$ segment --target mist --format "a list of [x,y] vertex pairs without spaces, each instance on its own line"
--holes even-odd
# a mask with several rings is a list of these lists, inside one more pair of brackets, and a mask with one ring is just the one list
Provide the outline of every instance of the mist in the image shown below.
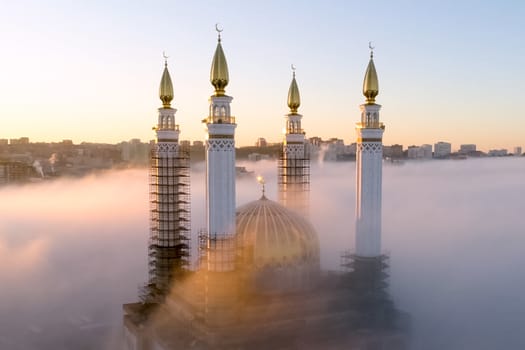
[[[464,349],[525,348],[525,337],[521,331],[525,320],[525,281],[521,272],[524,268],[525,227],[521,216],[525,211],[525,160],[521,158],[492,158],[449,161],[407,162],[399,166],[385,164],[383,168],[383,247],[390,255],[390,293],[398,308],[409,313],[412,319],[411,345],[413,349]],[[121,331],[122,303],[137,301],[138,287],[147,280],[148,196],[147,169],[109,172],[80,179],[63,179],[22,186],[0,188],[0,280],[0,349],[112,349],[118,347]],[[343,163],[312,163],[310,202],[311,220],[318,232],[321,245],[321,264],[323,269],[338,270],[342,251],[354,249],[355,162]],[[204,164],[198,164],[192,168],[192,234],[205,227]],[[277,199],[276,164],[272,161],[239,163],[266,180],[266,197]],[[261,197],[261,188],[253,176],[237,180],[237,204],[241,205]],[[193,254],[197,240],[193,237]]]

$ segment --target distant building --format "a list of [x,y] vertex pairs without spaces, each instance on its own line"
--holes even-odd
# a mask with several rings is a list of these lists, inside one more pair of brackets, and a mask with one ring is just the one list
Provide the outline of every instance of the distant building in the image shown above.
[[514,154],[516,156],[521,156],[522,154],[522,148],[521,146],[518,146],[514,147],[513,155]]
[[412,145],[413,146],[409,146],[407,150],[407,157],[410,159],[416,159],[418,154],[419,148],[418,146]]
[[403,146],[398,144],[391,145],[392,157],[396,157],[401,158],[403,157]]
[[488,156],[495,157],[507,156],[508,153],[507,149],[501,149],[497,150],[496,149],[492,150],[489,150],[488,155]]
[[134,164],[147,164],[148,162],[150,150],[150,143],[142,143],[140,139],[133,139],[128,142],[122,142],[120,146],[121,146],[121,159],[126,162]]
[[451,152],[451,144],[447,142],[439,142],[434,144],[434,157],[437,158],[446,158],[450,156]]
[[403,158],[403,146],[398,144],[393,144],[395,145],[388,146],[384,146],[383,149],[383,156],[386,158],[396,159],[400,159]]
[[252,153],[248,154],[248,160],[250,161],[254,161],[265,160],[270,159],[270,155],[266,154],[255,153]]
[[330,161],[336,161],[345,153],[345,149],[344,140],[336,138],[332,138],[324,143],[326,146],[324,155],[323,160]]
[[193,144],[194,147],[204,147],[204,142],[202,141],[194,141]]
[[30,177],[34,175],[35,171],[32,166],[20,161],[4,160],[0,160],[0,185],[11,183],[19,183],[27,181]]
[[357,150],[357,145],[355,142],[349,145],[345,145],[344,152],[346,154],[351,155],[355,155]]
[[427,159],[431,159],[432,157],[432,145],[428,144],[424,144],[420,146],[420,153],[419,151],[420,158]]
[[267,142],[265,138],[261,137],[257,139],[255,146],[258,147],[267,147]]
[[9,141],[10,145],[25,145],[29,144],[29,138],[27,137],[20,137],[22,138],[14,139],[10,139]]
[[409,146],[407,152],[407,157],[410,159],[431,159],[432,157],[432,145],[426,144],[419,146]]
[[0,146],[4,146],[8,145],[8,139],[0,139]]
[[317,159],[320,157],[321,147],[323,143],[322,139],[319,137],[312,137],[308,139],[307,146],[308,151],[311,159]]
[[312,137],[308,139],[310,144],[314,146],[320,147],[320,146],[322,143],[323,142],[321,138],[319,137]]
[[183,141],[179,141],[181,142],[179,143],[181,147],[189,149],[189,148],[191,145],[191,141],[189,140],[181,140]]
[[460,145],[459,153],[464,154],[468,154],[476,152],[476,145],[474,144],[464,144]]

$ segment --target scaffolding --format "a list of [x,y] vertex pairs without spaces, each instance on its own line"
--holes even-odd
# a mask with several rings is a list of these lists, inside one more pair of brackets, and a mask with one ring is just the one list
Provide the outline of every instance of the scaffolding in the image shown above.
[[176,152],[160,152],[157,145],[151,152],[149,177],[150,181],[150,218],[149,257],[149,285],[161,294],[166,294],[174,280],[184,277],[189,268],[190,252],[190,168],[189,153],[187,149],[179,147]]
[[310,159],[307,145],[303,143],[302,151],[298,152],[286,152],[287,145],[283,144],[278,161],[278,176],[279,202],[286,207],[294,209],[308,216],[309,206],[310,174]]
[[228,234],[215,234],[209,235],[205,230],[201,230],[198,237],[199,241],[199,251],[198,266],[200,270],[218,272],[226,272],[233,271],[236,266],[237,250],[236,239],[234,235]]
[[207,246],[208,242],[208,237],[207,230],[205,229],[201,229],[198,233],[198,258],[196,264],[196,270],[206,270],[207,266],[207,253],[208,251]]
[[385,254],[375,257],[362,257],[350,252],[344,252],[340,255],[341,263],[341,267],[345,273],[349,273],[352,277],[351,279],[356,288],[362,288],[370,290],[382,290],[388,287],[387,281],[389,274],[390,259],[389,254]]
[[349,252],[346,252],[341,255],[341,265],[345,272],[342,277],[341,282],[350,291],[352,296],[348,301],[353,309],[357,311],[361,316],[354,326],[358,328],[373,329],[382,329],[387,325],[395,321],[398,313],[388,292],[389,262],[390,258],[388,253],[374,257],[366,257],[358,256]]

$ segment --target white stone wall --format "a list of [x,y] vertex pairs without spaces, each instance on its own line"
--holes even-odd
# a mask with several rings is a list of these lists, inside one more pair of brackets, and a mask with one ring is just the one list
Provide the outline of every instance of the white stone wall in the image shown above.
[[212,235],[217,234],[235,234],[235,178],[236,174],[235,169],[235,144],[233,139],[208,139],[206,143],[207,181],[207,221],[208,233]]

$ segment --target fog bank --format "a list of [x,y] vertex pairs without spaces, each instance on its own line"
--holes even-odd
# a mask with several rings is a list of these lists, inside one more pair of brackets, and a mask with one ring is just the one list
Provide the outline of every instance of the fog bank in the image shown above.
[[[398,307],[411,314],[413,321],[413,349],[476,349],[525,348],[525,338],[521,331],[525,318],[525,280],[520,276],[525,264],[522,250],[525,245],[525,232],[522,216],[525,211],[525,160],[521,158],[451,160],[408,163],[398,166],[385,164],[383,171],[383,247],[391,256],[390,292]],[[147,169],[111,172],[81,179],[67,179],[23,186],[0,188],[0,278],[2,282],[0,293],[0,349],[87,349],[114,348],[120,329],[121,303],[137,301],[137,287],[146,280],[148,221],[148,202]],[[355,199],[355,162],[312,164],[311,187],[311,219],[319,234],[323,269],[339,269],[339,253],[353,248]],[[200,164],[192,169],[192,233],[205,226],[204,166]],[[265,177],[267,197],[276,200],[277,194],[275,161],[239,164]],[[238,180],[237,201],[238,205],[260,198],[261,191],[253,176]]]

